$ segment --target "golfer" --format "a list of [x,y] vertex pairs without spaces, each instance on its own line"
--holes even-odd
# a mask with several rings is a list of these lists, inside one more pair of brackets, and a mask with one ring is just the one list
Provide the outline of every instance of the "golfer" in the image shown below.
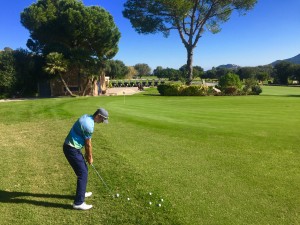
[[93,164],[92,145],[91,139],[94,129],[94,123],[108,123],[108,113],[104,108],[100,108],[92,115],[88,115],[86,114],[80,117],[75,123],[71,129],[65,140],[63,147],[64,154],[75,173],[77,177],[77,185],[76,194],[73,206],[74,209],[85,210],[92,208],[92,205],[87,205],[84,201],[86,197],[90,197],[92,194],[92,192],[86,192],[87,181],[88,175],[88,168],[85,162],[83,154],[81,153],[81,149],[85,146],[85,158],[88,163]]

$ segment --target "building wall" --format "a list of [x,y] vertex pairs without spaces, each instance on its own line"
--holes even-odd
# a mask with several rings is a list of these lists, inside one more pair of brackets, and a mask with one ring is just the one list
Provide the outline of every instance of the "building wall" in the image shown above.
[[[90,95],[91,93],[91,89],[92,85],[91,84],[85,76],[79,74],[77,69],[77,71],[73,70],[64,75],[63,76],[63,80],[64,79],[68,87],[72,92],[74,94],[78,95],[82,95],[85,90],[85,93],[85,95]],[[51,89],[51,95],[54,96],[66,96],[70,95],[66,89],[63,83],[59,77],[58,78],[52,79],[50,83]],[[86,88],[87,83],[89,85],[88,86],[86,90],[85,89]]]

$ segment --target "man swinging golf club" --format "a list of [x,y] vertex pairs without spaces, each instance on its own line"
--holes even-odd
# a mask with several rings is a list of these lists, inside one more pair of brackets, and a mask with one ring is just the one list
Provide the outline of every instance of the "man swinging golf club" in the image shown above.
[[108,113],[104,108],[100,108],[92,115],[88,115],[86,114],[80,117],[75,123],[71,129],[65,140],[63,147],[64,154],[75,173],[77,177],[77,184],[76,195],[74,200],[73,209],[86,210],[92,208],[92,205],[87,205],[84,201],[86,197],[90,197],[92,194],[92,192],[86,192],[87,181],[88,173],[88,168],[85,162],[84,157],[81,152],[84,145],[85,149],[85,158],[87,162],[91,165],[93,163],[92,148],[92,144],[91,139],[94,129],[94,123],[108,123]]

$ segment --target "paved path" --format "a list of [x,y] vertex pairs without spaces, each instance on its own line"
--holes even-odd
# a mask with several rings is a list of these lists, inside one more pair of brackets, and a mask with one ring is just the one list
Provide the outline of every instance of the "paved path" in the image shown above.
[[10,98],[8,99],[0,99],[0,103],[3,102],[18,101],[30,100],[34,100],[38,98]]
[[[138,92],[140,92],[137,87],[117,87],[115,88],[109,88],[106,95],[108,96],[121,95],[132,95]],[[39,99],[37,98],[12,98],[8,99],[0,99],[0,103],[3,102],[15,101],[32,100]]]

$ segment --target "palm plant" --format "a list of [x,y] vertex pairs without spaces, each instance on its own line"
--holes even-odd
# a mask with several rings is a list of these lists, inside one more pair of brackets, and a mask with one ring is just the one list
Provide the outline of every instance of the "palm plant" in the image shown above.
[[67,72],[68,65],[68,61],[64,58],[63,54],[56,52],[52,52],[48,54],[46,58],[46,65],[44,68],[47,73],[54,75],[58,75],[61,81],[70,95],[72,96],[76,96],[75,93],[74,95],[70,89],[69,89],[67,84],[63,78],[63,76],[62,75]]

